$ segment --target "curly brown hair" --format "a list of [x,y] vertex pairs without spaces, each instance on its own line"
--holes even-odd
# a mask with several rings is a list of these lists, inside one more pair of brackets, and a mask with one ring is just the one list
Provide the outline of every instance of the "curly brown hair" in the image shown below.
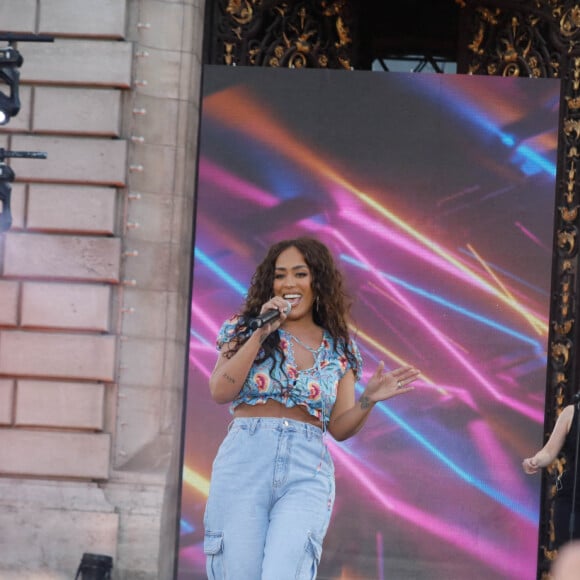
[[[282,241],[271,246],[262,262],[258,266],[252,278],[250,287],[240,317],[239,330],[243,330],[247,320],[258,315],[263,304],[271,298],[273,289],[276,262],[280,254],[289,248],[295,247],[303,256],[312,276],[312,289],[316,301],[313,313],[314,322],[323,328],[334,338],[335,351],[340,343],[344,346],[346,355],[356,375],[359,371],[357,358],[351,350],[348,323],[351,301],[346,292],[342,273],[337,267],[334,259],[327,246],[318,240],[310,237],[301,237]],[[264,354],[259,360],[272,359],[274,350],[279,349],[280,338],[278,332],[272,332],[262,345]],[[247,335],[238,341],[229,354],[233,355],[247,338]]]

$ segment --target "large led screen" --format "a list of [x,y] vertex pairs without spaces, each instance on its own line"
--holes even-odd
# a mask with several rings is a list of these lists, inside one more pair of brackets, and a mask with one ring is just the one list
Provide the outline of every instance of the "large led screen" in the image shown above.
[[359,390],[381,359],[391,368],[415,364],[424,373],[413,392],[377,405],[362,432],[342,444],[327,438],[337,472],[337,498],[319,569],[318,579],[532,579],[536,577],[540,490],[540,476],[524,476],[520,461],[542,444],[555,192],[559,83],[555,80],[343,71],[210,67],[205,68],[200,143],[188,388],[186,412],[178,578],[204,578],[203,514],[213,459],[231,419],[228,409],[211,401],[207,382],[217,357],[215,339],[222,322],[240,308],[254,269],[271,243],[300,235],[316,236],[330,247],[344,273],[353,302],[352,329],[364,358],[364,375]]

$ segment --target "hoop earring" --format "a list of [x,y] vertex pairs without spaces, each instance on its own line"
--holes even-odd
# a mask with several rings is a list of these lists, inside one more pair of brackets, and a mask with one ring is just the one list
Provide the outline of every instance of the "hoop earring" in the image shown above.
[[318,315],[319,313],[319,296],[317,296],[315,302],[315,309],[317,313]]

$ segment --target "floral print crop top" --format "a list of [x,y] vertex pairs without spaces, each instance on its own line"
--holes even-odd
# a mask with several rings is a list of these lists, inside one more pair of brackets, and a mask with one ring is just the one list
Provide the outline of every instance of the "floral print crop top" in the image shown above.
[[[343,342],[339,343],[336,352],[334,348],[335,341],[325,329],[321,344],[313,353],[315,361],[311,368],[299,370],[296,366],[294,352],[294,343],[292,335],[279,327],[280,346],[285,356],[284,364],[279,351],[274,352],[275,363],[273,367],[271,357],[260,363],[254,363],[239,394],[233,401],[230,408],[231,413],[241,402],[251,405],[264,404],[270,398],[288,407],[302,406],[312,415],[325,424],[329,421],[330,415],[336,399],[338,383],[352,366],[348,360]],[[224,323],[217,337],[217,349],[219,350],[235,336],[236,328],[239,317],[235,315]],[[350,348],[358,362],[358,373],[355,379],[360,377],[362,370],[362,359],[355,341],[350,339]]]

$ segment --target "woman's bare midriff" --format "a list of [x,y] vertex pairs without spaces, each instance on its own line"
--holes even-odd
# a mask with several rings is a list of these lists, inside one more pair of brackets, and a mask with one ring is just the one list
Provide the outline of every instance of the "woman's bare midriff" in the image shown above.
[[237,406],[234,411],[234,417],[270,417],[291,419],[308,423],[318,427],[322,428],[321,422],[317,419],[309,414],[304,408],[297,406],[289,408],[276,401],[270,399],[264,404],[250,405],[243,403]]

